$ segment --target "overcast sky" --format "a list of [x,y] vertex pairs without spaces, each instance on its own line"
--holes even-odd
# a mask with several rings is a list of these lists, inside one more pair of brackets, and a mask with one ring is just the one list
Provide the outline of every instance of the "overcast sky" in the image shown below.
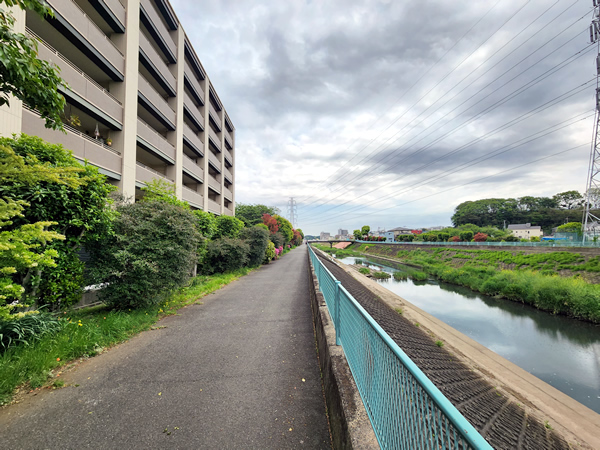
[[173,6],[236,128],[235,201],[278,206],[287,217],[287,201],[293,196],[298,205],[298,226],[308,235],[370,225],[372,229],[450,225],[454,208],[463,201],[494,197],[549,196],[567,190],[585,191],[594,111],[596,47],[590,45],[588,28],[592,17],[591,0],[458,0],[374,0],[366,1],[271,0],[255,1],[228,0],[171,0]]

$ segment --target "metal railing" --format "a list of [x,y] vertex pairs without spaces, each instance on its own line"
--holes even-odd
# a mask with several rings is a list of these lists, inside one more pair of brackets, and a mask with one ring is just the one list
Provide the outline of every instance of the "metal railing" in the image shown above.
[[380,446],[387,449],[493,449],[475,429],[352,296],[321,262],[309,245],[310,258],[328,309],[333,318],[336,334],[336,344],[342,347]]

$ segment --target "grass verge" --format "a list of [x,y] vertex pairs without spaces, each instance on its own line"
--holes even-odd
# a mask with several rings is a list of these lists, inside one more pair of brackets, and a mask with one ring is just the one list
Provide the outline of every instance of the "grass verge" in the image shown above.
[[124,311],[114,311],[102,306],[76,311],[62,313],[60,318],[61,328],[55,333],[45,335],[39,340],[27,346],[21,345],[10,348],[0,355],[0,405],[10,403],[16,388],[26,384],[33,389],[45,385],[69,361],[82,357],[92,357],[111,346],[124,341],[142,331],[150,329],[161,317],[174,314],[180,308],[196,302],[204,296],[249,273],[252,269],[245,268],[235,272],[208,276],[198,276],[192,279],[189,285],[176,292],[160,305],[147,309]]

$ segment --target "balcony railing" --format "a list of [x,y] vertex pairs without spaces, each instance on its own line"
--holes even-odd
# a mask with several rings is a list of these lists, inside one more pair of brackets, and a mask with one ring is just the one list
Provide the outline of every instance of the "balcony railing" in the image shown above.
[[138,116],[138,122],[137,135],[144,140],[159,150],[171,159],[175,160],[175,147],[171,143],[167,141],[165,137],[160,134],[149,125],[140,118]]
[[163,58],[152,45],[150,41],[144,34],[145,33],[139,32],[139,38],[140,48],[144,51],[150,60],[156,67],[157,69],[166,80],[166,82],[171,86],[174,90],[176,86],[176,79],[171,73],[168,67]]
[[158,176],[160,178],[174,183],[173,179],[169,178],[164,174],[157,171],[147,166],[140,162],[136,161],[137,168],[136,173],[136,180],[142,182],[146,183],[150,182]]
[[221,163],[218,159],[216,155],[215,155],[210,151],[207,152],[209,158],[209,162],[211,162],[216,169],[220,172],[222,167]]
[[225,128],[223,135],[224,133],[225,144],[226,142],[226,147],[229,149],[233,149],[233,141],[228,130],[226,129]]
[[225,187],[223,189],[223,195],[227,200],[232,201],[233,201],[233,193],[229,188]]
[[217,214],[221,214],[221,208],[220,204],[211,199],[208,199],[208,211]]
[[24,109],[22,123],[22,132],[29,135],[37,136],[47,141],[62,145],[67,149],[71,151],[75,157],[83,160],[87,160],[92,164],[118,174],[121,174],[121,153],[108,145],[104,144],[102,140],[95,139],[68,125],[64,125],[66,133],[45,128],[45,122],[40,116],[38,112],[25,106]]
[[212,117],[218,130],[221,131],[222,128],[221,123],[221,119],[218,112],[217,111],[212,104],[212,102],[208,102],[209,108],[209,113]]
[[212,188],[215,192],[220,194],[221,192],[221,183],[215,179],[211,176],[208,177],[208,184],[210,188]]
[[184,153],[183,154],[183,168],[185,169],[197,177],[200,181],[204,181],[204,172],[203,168],[198,165],[196,161],[195,161]]
[[194,101],[192,99],[187,93],[188,92],[184,92],[184,103],[188,108],[190,112],[194,115],[196,119],[199,123],[200,124],[202,129],[204,129],[204,117],[201,111],[196,105]]
[[175,124],[175,113],[168,103],[148,81],[144,77],[141,73],[138,73],[139,83],[138,89],[172,124]]
[[183,200],[187,201],[193,204],[193,205],[202,209],[204,208],[204,198],[201,193],[187,187],[183,184],[182,195]]
[[165,43],[173,55],[177,55],[176,45],[171,36],[168,30],[159,16],[154,6],[150,0],[141,0],[141,4],[159,33],[162,37]]
[[224,175],[229,181],[233,183],[234,180],[233,177],[232,173],[229,168],[225,167],[224,168]]
[[208,127],[209,135],[212,139],[215,146],[220,152],[221,150],[221,140],[211,127],[210,126]]
[[204,153],[204,144],[196,132],[193,131],[191,127],[184,122],[184,135],[193,145],[197,147],[198,151],[200,151],[203,155]]
[[77,3],[71,0],[48,0],[49,6],[58,13],[90,43],[112,63],[122,73],[124,73],[124,56],[117,46],[110,39],[79,6]]
[[205,100],[205,93],[200,84],[196,76],[196,72],[192,69],[187,60],[185,62],[184,70],[185,72],[188,76],[188,78],[202,100],[203,104]]

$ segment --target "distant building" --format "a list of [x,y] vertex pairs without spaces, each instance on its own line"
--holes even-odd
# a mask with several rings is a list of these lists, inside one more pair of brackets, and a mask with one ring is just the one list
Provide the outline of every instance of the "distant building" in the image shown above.
[[532,237],[542,237],[543,233],[540,226],[533,226],[529,223],[524,224],[514,224],[508,225],[507,229],[512,231],[513,235],[521,239],[529,239]]
[[435,227],[431,227],[423,228],[423,231],[440,231],[446,228],[449,228],[446,226],[433,226]]
[[349,234],[348,230],[340,229],[338,229],[338,233],[336,233],[340,236],[347,237]]
[[387,238],[385,242],[394,242],[395,238],[394,232],[392,231],[386,231],[388,232],[384,232],[380,233],[380,236]]
[[331,238],[331,236],[329,232],[321,232],[320,235],[320,240],[324,241],[332,239]]
[[409,228],[402,227],[399,227],[391,229],[387,232],[392,232],[394,236],[403,235],[412,234],[412,230]]

